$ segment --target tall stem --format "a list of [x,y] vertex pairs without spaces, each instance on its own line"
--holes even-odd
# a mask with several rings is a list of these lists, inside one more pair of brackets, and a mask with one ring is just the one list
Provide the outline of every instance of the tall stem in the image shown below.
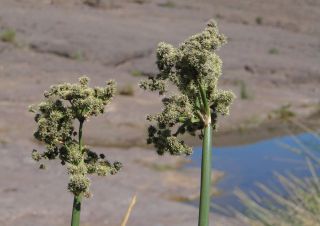
[[210,199],[211,193],[211,172],[212,150],[212,129],[211,124],[207,124],[204,129],[204,137],[202,147],[202,155],[201,176],[201,187],[200,200],[199,213],[198,226],[209,226],[209,217],[210,207],[211,197]]
[[209,226],[209,220],[210,206],[211,198],[210,200],[211,192],[211,172],[212,150],[212,136],[211,115],[210,108],[207,99],[206,93],[202,85],[201,81],[198,81],[198,83],[200,94],[200,98],[202,102],[202,117],[204,121],[204,135],[202,147],[202,152],[201,175],[201,182],[199,212],[198,226]]
[[80,224],[80,217],[81,207],[82,195],[75,195],[74,197],[73,208],[72,213],[71,226],[79,226]]
[[79,149],[80,153],[82,150],[82,143],[83,145],[82,136],[82,131],[84,120],[79,120],[79,128],[78,135]]
[[[82,201],[82,194],[78,194],[80,195],[74,195],[73,207],[72,212],[71,226],[79,226],[80,224],[81,203]],[[82,136],[82,131],[84,120],[79,120],[79,127],[78,136],[79,152],[82,152],[82,143],[83,145]]]
[[200,92],[200,98],[202,102],[202,106],[201,106],[203,111],[202,113],[206,114],[209,118],[210,114],[210,109],[207,99],[205,91],[202,85],[202,84],[201,80],[198,80],[197,82]]

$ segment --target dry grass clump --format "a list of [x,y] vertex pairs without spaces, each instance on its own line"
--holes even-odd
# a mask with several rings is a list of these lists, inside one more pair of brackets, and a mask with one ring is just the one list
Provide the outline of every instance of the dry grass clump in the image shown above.
[[14,44],[16,41],[16,31],[14,29],[8,28],[1,32],[0,37],[1,41]]
[[130,96],[134,96],[134,91],[135,93],[134,87],[130,84],[128,84],[122,87],[120,87],[118,91],[119,95]]
[[320,167],[320,158],[313,152],[320,149],[320,135],[316,132],[311,133],[318,142],[312,148],[312,150],[299,140],[295,139],[300,148],[297,152],[306,156],[306,162],[311,176],[307,178],[300,178],[291,174],[285,175],[276,174],[277,179],[281,186],[282,193],[277,188],[272,188],[262,184],[258,184],[258,186],[264,195],[262,196],[255,193],[248,193],[238,190],[236,192],[237,197],[241,200],[247,210],[245,214],[238,211],[235,211],[236,216],[240,218],[245,224],[252,226],[320,226],[320,180],[317,169]]

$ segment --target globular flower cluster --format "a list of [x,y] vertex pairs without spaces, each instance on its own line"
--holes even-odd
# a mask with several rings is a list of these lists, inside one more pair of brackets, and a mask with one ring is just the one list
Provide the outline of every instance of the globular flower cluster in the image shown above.
[[[110,81],[106,83],[105,87],[100,87],[90,88],[88,85],[89,81],[88,77],[81,77],[78,84],[71,84],[67,83],[51,86],[49,91],[44,92],[44,99],[40,104],[30,107],[30,111],[35,113],[35,120],[37,124],[37,129],[33,136],[46,145],[46,149],[43,153],[33,149],[32,156],[35,161],[39,161],[42,159],[54,160],[52,159],[60,159],[62,165],[66,165],[67,170],[70,177],[68,188],[75,196],[80,194],[89,195],[89,191],[90,181],[87,174],[96,174],[100,176],[117,173],[121,167],[121,163],[117,162],[111,163],[105,159],[104,153],[99,155],[92,151],[83,144],[82,140],[83,124],[88,118],[104,113],[105,106],[109,104],[116,91],[116,86],[114,81]],[[43,168],[43,163],[40,167]]]
[[[218,89],[218,80],[222,73],[222,62],[219,56],[214,52],[227,42],[225,36],[219,32],[217,25],[214,21],[210,21],[204,31],[191,37],[181,44],[176,48],[169,44],[165,43],[159,43],[157,50],[157,65],[160,72],[154,77],[150,77],[146,80],[140,83],[140,87],[146,90],[156,91],[165,96],[162,101],[164,106],[163,111],[159,114],[148,116],[147,120],[151,122],[148,132],[148,138],[147,142],[155,146],[159,154],[163,154],[167,152],[174,155],[186,154],[187,155],[191,154],[192,148],[186,145],[178,136],[186,132],[194,136],[200,130],[200,138],[202,138],[201,132],[205,125],[209,124],[214,128],[216,128],[217,115],[227,115],[229,112],[229,107],[234,99],[234,95],[231,91],[227,91]],[[174,94],[167,94],[169,85],[176,87],[177,92]]]

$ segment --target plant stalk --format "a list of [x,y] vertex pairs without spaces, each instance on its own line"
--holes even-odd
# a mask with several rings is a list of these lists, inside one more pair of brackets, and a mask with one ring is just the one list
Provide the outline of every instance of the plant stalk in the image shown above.
[[82,147],[83,143],[82,138],[82,131],[84,120],[79,120],[79,126],[78,137],[79,151],[82,152]]
[[[82,194],[78,194],[80,195],[74,195],[73,207],[72,212],[71,226],[79,226],[80,224],[81,205],[82,199]],[[79,152],[82,152],[82,147],[83,143],[82,138],[82,131],[84,120],[79,120],[79,124],[78,137]]]
[[72,213],[71,226],[79,226],[80,224],[80,217],[81,207],[82,195],[75,195],[74,197],[73,208]]
[[202,153],[201,176],[201,189],[200,196],[199,213],[198,226],[209,226],[209,218],[211,197],[211,172],[212,150],[212,128],[211,123],[206,124],[204,130],[204,135],[202,147]]
[[201,83],[201,81],[198,81],[198,84],[200,92],[200,96],[202,103],[202,109],[205,111],[201,113],[205,113],[209,118],[210,114],[210,109],[207,99],[205,91]]

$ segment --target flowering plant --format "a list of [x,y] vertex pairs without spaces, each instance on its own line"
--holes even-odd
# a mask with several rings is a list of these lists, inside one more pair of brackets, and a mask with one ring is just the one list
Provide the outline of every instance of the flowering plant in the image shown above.
[[[68,189],[74,196],[74,200],[71,226],[79,226],[81,202],[83,196],[89,197],[89,191],[90,181],[88,177],[89,174],[96,174],[100,176],[104,176],[117,173],[121,167],[121,163],[117,162],[111,163],[105,159],[104,154],[98,155],[83,144],[83,125],[90,117],[97,116],[104,113],[105,106],[108,105],[115,94],[116,89],[115,82],[112,80],[106,83],[105,87],[100,87],[90,88],[88,85],[89,81],[88,77],[81,77],[78,84],[65,83],[51,86],[49,90],[44,93],[44,99],[41,103],[30,107],[30,111],[35,113],[35,120],[37,124],[37,129],[33,136],[45,144],[46,149],[43,153],[36,150],[32,150],[32,156],[35,161],[39,161],[43,159],[52,160],[59,159],[62,165],[65,165],[70,176],[68,185]],[[45,168],[42,163],[39,168]]]
[[[219,32],[217,25],[214,21],[210,21],[204,31],[198,34],[192,36],[176,48],[169,44],[161,42],[158,46],[157,51],[157,64],[159,72],[155,77],[151,77],[146,80],[141,82],[140,87],[146,90],[157,91],[165,97],[162,99],[163,107],[163,111],[157,114],[148,116],[147,119],[151,124],[148,129],[148,137],[147,142],[154,145],[159,155],[169,153],[173,155],[179,155],[184,154],[189,156],[192,152],[192,148],[187,145],[181,137],[185,132],[195,136],[197,133],[203,142],[203,149],[201,179],[201,189],[199,215],[199,226],[209,226],[209,220],[210,195],[211,177],[211,161],[212,129],[216,128],[217,119],[218,115],[227,115],[234,96],[233,92],[218,89],[218,80],[222,73],[222,62],[219,56],[214,52],[227,42],[225,36]],[[177,91],[173,94],[167,94],[169,84]]]

